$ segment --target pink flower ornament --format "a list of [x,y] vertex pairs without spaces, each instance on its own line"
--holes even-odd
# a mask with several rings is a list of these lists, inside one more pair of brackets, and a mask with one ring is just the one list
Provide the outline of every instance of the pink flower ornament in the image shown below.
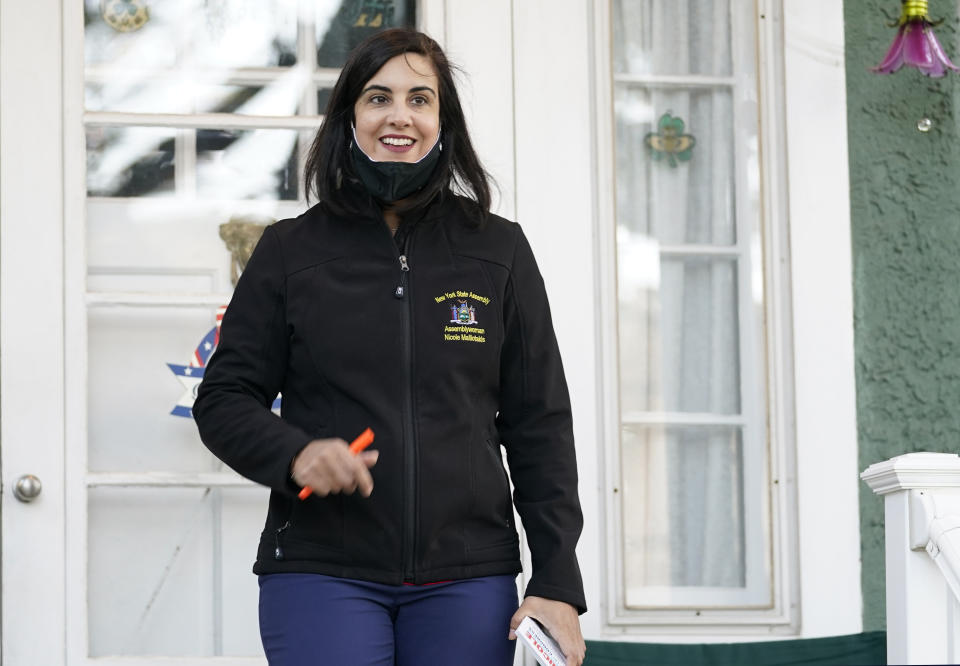
[[901,18],[890,26],[898,28],[898,32],[883,61],[871,71],[886,74],[891,74],[897,71],[904,65],[915,68],[925,75],[932,77],[943,77],[948,69],[959,71],[945,52],[932,29],[943,21],[932,22],[928,15],[928,0],[902,0]]

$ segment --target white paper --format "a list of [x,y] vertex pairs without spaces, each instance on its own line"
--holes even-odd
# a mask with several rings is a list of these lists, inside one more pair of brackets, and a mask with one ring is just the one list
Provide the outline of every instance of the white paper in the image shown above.
[[555,640],[535,621],[526,616],[521,622],[516,631],[517,637],[534,655],[541,666],[566,666],[566,660]]

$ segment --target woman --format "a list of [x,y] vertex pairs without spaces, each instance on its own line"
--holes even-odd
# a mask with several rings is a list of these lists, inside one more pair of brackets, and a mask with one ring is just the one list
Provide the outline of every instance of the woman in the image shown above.
[[[373,35],[352,53],[336,85],[307,162],[306,180],[321,202],[299,217],[269,226],[242,274],[222,324],[219,346],[208,366],[193,410],[205,445],[239,473],[273,489],[254,569],[260,576],[260,634],[272,666],[314,664],[511,665],[515,644],[508,640],[524,615],[537,619],[554,635],[571,664],[580,664],[585,653],[577,616],[586,609],[575,549],[582,525],[568,395],[542,280],[520,227],[489,213],[488,179],[472,147],[448,62],[437,43],[422,33],[398,28]],[[513,505],[522,518],[533,559],[532,576],[518,609],[514,576],[521,570]],[[353,456],[345,443],[369,426],[375,433],[374,449]],[[515,489],[513,500],[499,453],[504,445]],[[268,409],[279,391],[282,395],[282,419]],[[302,502],[297,493],[307,486],[313,494]]]

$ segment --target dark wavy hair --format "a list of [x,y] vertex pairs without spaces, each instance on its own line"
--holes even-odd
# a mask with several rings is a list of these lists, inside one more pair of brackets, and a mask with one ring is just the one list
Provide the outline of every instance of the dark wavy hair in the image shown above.
[[315,137],[306,160],[304,178],[308,200],[312,190],[319,200],[342,212],[354,213],[355,199],[338,192],[347,179],[356,179],[350,161],[348,148],[352,138],[351,125],[354,121],[354,106],[364,86],[388,60],[400,55],[415,53],[425,57],[431,62],[439,80],[439,114],[443,148],[432,176],[424,187],[406,199],[397,209],[401,213],[423,207],[437,196],[442,196],[455,188],[475,204],[475,210],[481,222],[489,210],[491,201],[490,186],[491,177],[481,164],[470,140],[463,111],[453,77],[453,67],[435,40],[425,34],[411,29],[395,28],[373,34],[362,42],[351,52],[328,101],[324,120]]

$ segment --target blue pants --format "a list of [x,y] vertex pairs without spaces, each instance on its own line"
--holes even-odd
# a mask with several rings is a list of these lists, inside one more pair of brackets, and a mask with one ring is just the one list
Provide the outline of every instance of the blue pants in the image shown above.
[[260,575],[259,615],[261,638],[270,666],[421,666],[445,664],[464,666],[511,666],[516,642],[508,640],[509,622],[518,605],[514,575],[492,576],[419,586],[394,586],[313,574],[281,574]]

